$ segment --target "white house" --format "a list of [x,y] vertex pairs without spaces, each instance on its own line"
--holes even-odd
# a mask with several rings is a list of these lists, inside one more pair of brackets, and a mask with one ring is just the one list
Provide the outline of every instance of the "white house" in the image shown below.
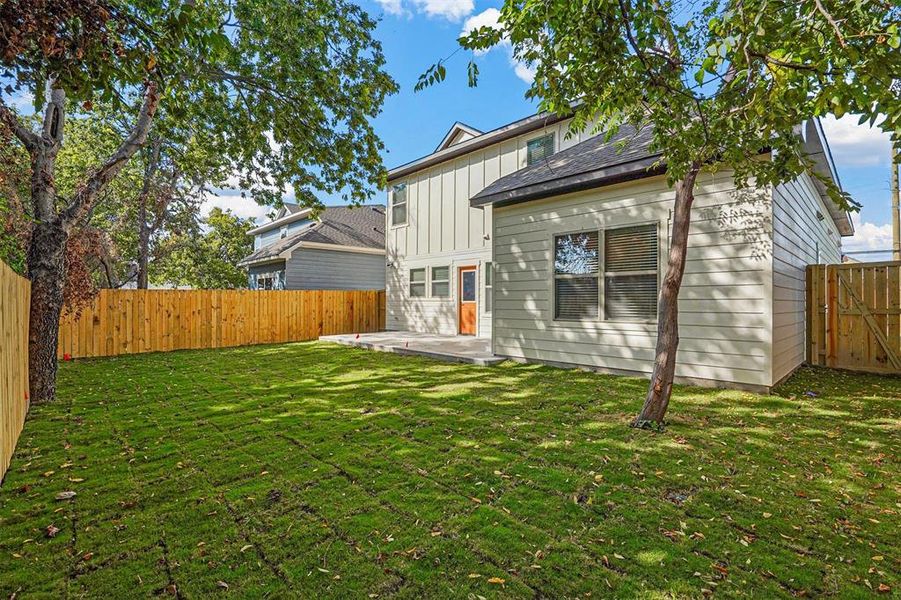
[[[651,372],[656,335],[656,296],[665,266],[674,196],[648,147],[648,133],[623,127],[611,141],[581,133],[567,138],[568,119],[555,116],[536,115],[484,133],[457,122],[434,153],[390,171],[387,241],[387,329],[489,337],[494,354],[518,360],[589,367],[608,372],[645,375]],[[687,265],[680,300],[680,340],[677,381],[765,390],[787,377],[804,360],[806,264],[841,261],[841,237],[854,234],[850,218],[829,200],[819,180],[807,174],[784,186],[737,189],[729,172],[703,173],[694,204]],[[823,132],[817,120],[798,128],[807,152],[815,159],[818,172],[838,182]]]
[[248,235],[254,236],[254,252],[238,264],[248,270],[248,281],[250,289],[282,290],[323,289],[331,290],[368,289],[385,289],[385,206],[327,207],[317,217],[313,217],[311,209],[286,202],[273,220],[249,231]]

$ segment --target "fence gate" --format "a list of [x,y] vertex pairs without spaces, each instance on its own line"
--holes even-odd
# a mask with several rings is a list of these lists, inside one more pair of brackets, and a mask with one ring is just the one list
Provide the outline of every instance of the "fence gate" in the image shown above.
[[861,371],[881,373],[901,373],[901,261],[890,262],[813,265],[807,267],[807,359],[810,364]]

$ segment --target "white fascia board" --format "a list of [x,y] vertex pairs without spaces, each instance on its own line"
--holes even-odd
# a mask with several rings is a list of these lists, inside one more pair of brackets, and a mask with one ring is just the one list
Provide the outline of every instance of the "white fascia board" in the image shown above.
[[290,214],[257,227],[248,231],[247,235],[255,235],[301,220],[308,217],[313,210],[310,208],[306,208],[296,213]]
[[310,249],[327,250],[367,254],[382,255],[386,253],[385,249],[381,248],[362,247],[313,242],[306,241],[302,241],[283,252],[280,257],[288,258],[296,249]]

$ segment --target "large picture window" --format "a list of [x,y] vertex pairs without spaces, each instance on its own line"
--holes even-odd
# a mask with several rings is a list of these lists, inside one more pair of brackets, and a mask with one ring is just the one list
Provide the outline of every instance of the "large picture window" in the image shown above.
[[599,279],[598,232],[594,231],[555,236],[554,263],[554,294],[555,318],[567,320],[596,319],[599,314]]
[[426,297],[426,271],[423,267],[419,269],[410,269],[410,297]]
[[392,220],[393,225],[407,224],[407,188],[406,184],[401,184],[393,187],[391,200]]
[[447,297],[450,295],[449,278],[449,267],[432,267],[431,272],[431,295],[434,297]]
[[658,261],[658,245],[657,226],[653,224],[605,230],[604,260],[605,318],[611,320],[655,320],[657,309]]

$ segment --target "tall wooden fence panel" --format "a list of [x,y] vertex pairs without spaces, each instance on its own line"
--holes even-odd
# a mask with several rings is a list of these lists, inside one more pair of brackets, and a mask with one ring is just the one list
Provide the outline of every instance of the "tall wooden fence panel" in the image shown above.
[[8,266],[0,261],[0,480],[8,467],[17,441],[22,429],[29,406],[28,387],[28,335],[30,292],[30,282],[14,273]]
[[901,261],[874,263],[856,263],[829,265],[812,265],[807,268],[807,356],[809,364],[880,373],[901,373]]
[[101,290],[93,302],[75,315],[64,315],[60,322],[59,358],[97,357],[170,350],[214,348],[318,339],[320,335],[379,331],[385,327],[385,292],[377,290],[252,291],[248,290]]

